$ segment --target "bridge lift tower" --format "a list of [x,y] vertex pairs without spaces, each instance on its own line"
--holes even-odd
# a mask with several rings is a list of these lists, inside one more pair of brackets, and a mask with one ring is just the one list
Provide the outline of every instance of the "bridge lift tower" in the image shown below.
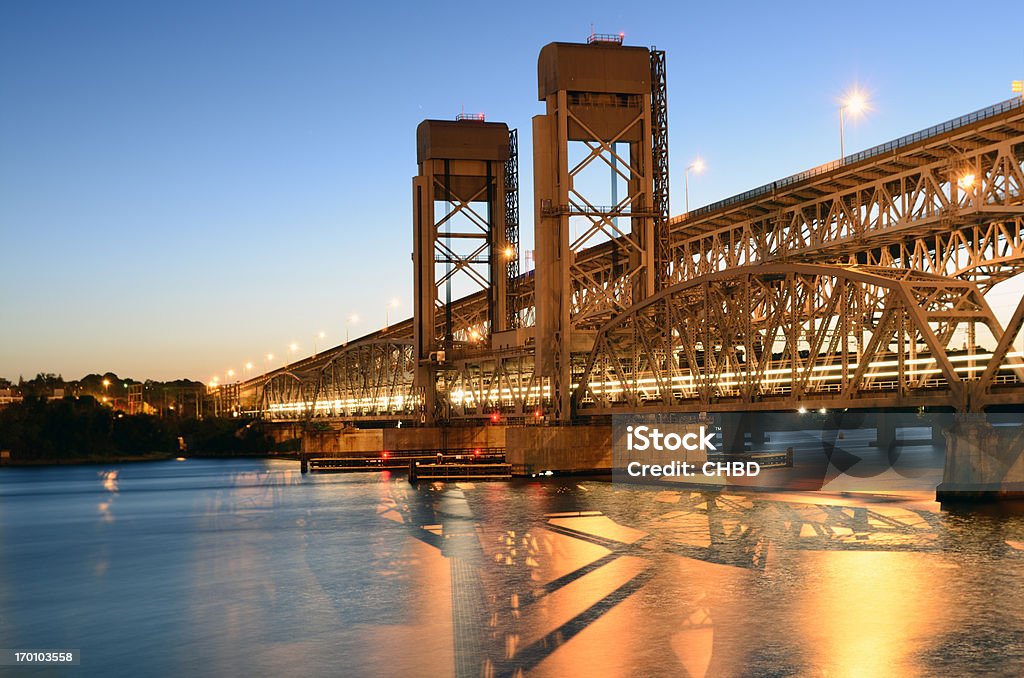
[[[437,415],[436,372],[462,350],[488,346],[492,335],[514,327],[517,319],[513,290],[519,271],[517,136],[503,123],[484,121],[483,115],[462,115],[454,121],[425,120],[417,127],[417,159],[420,172],[413,179],[414,232],[414,341],[417,361],[416,384],[423,394],[423,422],[432,423]],[[452,282],[484,291],[487,297],[486,317],[453,318]]]
[[[546,103],[546,114],[533,117],[535,212],[535,246],[536,360],[538,373],[551,378],[553,418],[562,422],[571,418],[570,403],[573,377],[592,348],[597,329],[621,311],[655,293],[668,279],[668,158],[664,52],[622,45],[622,35],[592,35],[587,44],[551,43],[543,48],[538,59],[538,97]],[[603,243],[611,257],[599,259],[583,254],[583,250]],[[610,172],[613,181],[610,199],[598,198],[597,186],[605,187]]]

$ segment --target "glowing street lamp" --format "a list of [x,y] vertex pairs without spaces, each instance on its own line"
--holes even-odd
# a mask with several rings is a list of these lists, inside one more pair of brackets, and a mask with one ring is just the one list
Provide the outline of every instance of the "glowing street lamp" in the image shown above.
[[386,306],[385,311],[386,318],[385,329],[388,329],[390,325],[390,320],[389,316],[391,308],[397,308],[399,305],[399,300],[396,298],[392,298]]
[[359,315],[355,314],[350,315],[346,324],[346,345],[350,340],[350,326],[359,322]]
[[235,372],[233,369],[229,369],[227,372],[227,376],[230,378],[235,376]]
[[317,335],[314,336],[313,343],[313,352],[312,357],[316,358],[317,352],[317,339],[322,340],[326,337],[326,333],[324,331],[320,331]]
[[840,138],[841,153],[840,159],[845,158],[845,142],[844,138],[845,118],[845,113],[857,117],[869,110],[869,104],[864,94],[857,89],[853,89],[844,99],[839,108]]
[[698,156],[691,164],[687,166],[684,172],[685,196],[685,209],[688,214],[689,212],[689,202],[688,179],[689,172],[693,170],[695,174],[699,174],[705,169],[705,162]]

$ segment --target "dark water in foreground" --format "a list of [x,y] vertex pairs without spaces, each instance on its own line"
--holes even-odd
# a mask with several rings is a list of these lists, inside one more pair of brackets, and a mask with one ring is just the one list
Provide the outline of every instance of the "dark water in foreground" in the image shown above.
[[293,462],[192,460],[118,466],[0,470],[0,648],[81,648],[82,668],[58,670],[93,675],[453,675],[898,676],[1023,675],[1024,671],[1024,517],[940,512],[928,492],[908,498],[768,493],[704,495],[683,490],[625,489],[598,481],[571,479],[410,487],[402,476],[356,475],[301,476]]

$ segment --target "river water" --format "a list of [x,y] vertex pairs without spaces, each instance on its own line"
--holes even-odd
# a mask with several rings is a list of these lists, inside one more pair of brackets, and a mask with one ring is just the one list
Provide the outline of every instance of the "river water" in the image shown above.
[[965,513],[940,512],[930,493],[862,496],[840,493],[694,492],[681,488],[628,488],[598,480],[573,478],[411,487],[402,476],[383,474],[301,475],[294,461],[191,460],[123,465],[0,469],[0,648],[80,648],[82,675],[575,676],[901,676],[1024,675],[1024,519],[1004,509]]

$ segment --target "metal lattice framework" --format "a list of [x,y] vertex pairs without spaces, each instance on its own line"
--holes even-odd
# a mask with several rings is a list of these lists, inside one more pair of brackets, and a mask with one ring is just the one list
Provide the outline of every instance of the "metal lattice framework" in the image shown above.
[[656,216],[654,222],[654,245],[655,286],[658,290],[668,284],[671,267],[671,245],[668,226],[670,214],[669,189],[668,116],[666,58],[665,52],[652,48],[650,52],[651,68],[651,112],[653,179],[652,206]]
[[510,129],[509,134],[509,157],[505,164],[504,188],[505,192],[505,240],[511,251],[506,258],[506,293],[508,298],[506,303],[507,329],[515,329],[521,326],[521,318],[519,313],[517,288],[520,276],[519,187],[518,142],[518,129]]
[[318,382],[291,371],[279,371],[265,381],[258,390],[258,411],[266,419],[303,419],[311,412]]
[[[860,407],[918,405],[946,405],[963,409],[998,400],[1000,389],[1024,384],[1024,361],[1007,350],[1010,344],[976,284],[902,269],[867,267],[835,267],[807,264],[769,264],[713,273],[668,289],[602,327],[575,397],[578,412],[743,410],[812,407]],[[996,345],[994,353],[974,343],[982,333]],[[970,341],[961,351],[953,344],[966,336]]]
[[1002,105],[989,109],[1005,113],[978,127],[960,128],[929,141],[927,137],[912,148],[887,153],[864,151],[865,158],[825,166],[828,171],[793,182],[778,182],[764,194],[748,200],[724,201],[671,222],[673,279],[677,282],[727,268],[783,260],[865,263],[902,267],[976,280],[984,287],[1024,270],[1024,193],[1024,109]]
[[[540,211],[542,217],[583,220],[581,231],[569,238],[569,278],[573,291],[570,312],[574,327],[593,327],[630,305],[634,297],[634,287],[643,287],[643,278],[650,275],[645,250],[651,244],[644,241],[645,228],[626,230],[620,226],[620,218],[625,223],[652,219],[657,216],[648,204],[651,179],[650,161],[634,148],[629,155],[623,155],[616,147],[622,138],[636,133],[646,139],[649,133],[650,103],[645,97],[634,96],[629,104],[635,108],[635,115],[608,140],[591,131],[575,108],[601,105],[601,101],[593,101],[574,92],[572,97],[565,95],[555,115],[561,116],[563,126],[567,128],[570,122],[588,133],[581,141],[587,148],[585,156],[573,165],[562,168],[567,202],[563,204],[545,204]],[[576,181],[595,162],[603,162],[620,179],[631,188],[614,206],[595,205]],[[594,267],[592,259],[580,255],[585,249],[606,238],[610,260]],[[570,142],[566,135],[563,147]]]
[[300,376],[292,372],[280,373],[266,383],[263,393],[263,409],[267,416],[278,419],[307,419],[311,417],[354,418],[408,418],[419,413],[422,405],[422,395],[413,384],[415,365],[414,349],[411,340],[394,340],[380,339],[358,343],[335,355],[321,366]]
[[[634,408],[688,410],[792,406],[799,401],[811,407],[847,402],[862,406],[935,403],[975,408],[994,402],[1020,401],[1020,370],[1010,344],[1024,322],[1024,311],[1020,307],[1000,340],[982,296],[996,283],[1024,270],[1024,102],[1017,98],[691,212],[670,222],[674,285],[648,304],[623,308],[630,295],[630,263],[617,242],[609,241],[575,251],[569,300],[571,316],[601,330],[599,350],[557,356],[569,363],[577,414],[584,415]],[[813,275],[823,288],[797,286],[818,310],[813,324],[803,315],[785,327],[801,336],[819,337],[823,348],[813,359],[799,355],[811,345],[798,338],[795,361],[763,368],[785,371],[764,375],[738,357],[715,357],[714,346],[744,346],[735,340],[736,325],[712,324],[719,336],[707,338],[709,372],[694,367],[685,392],[674,378],[687,376],[670,361],[633,385],[628,381],[644,355],[657,356],[669,318],[696,312],[688,326],[695,328],[706,316],[696,306],[673,302],[674,311],[654,308],[686,289],[691,297],[701,289],[746,289],[786,310],[786,299],[767,277],[781,265],[798,265],[827,268]],[[489,336],[487,294],[480,292],[452,302],[453,362],[439,374],[439,407],[452,419],[478,417],[492,408],[526,413],[548,404],[549,383],[535,379],[531,357],[537,346],[528,344],[512,357],[486,348],[476,337]],[[269,415],[269,406],[311,402],[324,364],[357,347],[355,341],[243,384],[243,401]],[[527,271],[515,281],[515,307],[521,328],[535,326],[535,275]],[[859,355],[870,349],[875,357],[859,362],[855,336],[847,335],[849,347],[835,355],[829,350],[841,321],[853,332],[856,303],[865,314]],[[408,319],[360,341],[405,341],[414,333]],[[728,295],[716,301],[732,323],[751,317],[737,298]],[[597,382],[619,379],[616,369],[628,377],[621,393],[594,391]],[[846,312],[836,312],[824,333],[815,334],[832,302],[846,304]],[[744,376],[736,385],[710,380],[718,373]],[[931,285],[941,296],[923,301],[914,296]],[[509,398],[522,384],[539,398]],[[627,339],[633,325],[647,328],[648,336]],[[936,313],[961,313],[955,324]],[[927,343],[926,325],[941,351]],[[938,299],[958,301],[943,311]],[[809,273],[794,272],[795,280],[807,281]],[[452,402],[450,394],[462,392],[462,402]],[[962,351],[965,340],[978,351]],[[702,357],[691,342],[694,361]],[[767,355],[785,350],[779,343]],[[846,289],[836,297],[827,290]],[[903,351],[895,337],[902,332]]]
[[484,352],[455,359],[441,374],[442,382],[439,386],[439,401],[445,409],[438,415],[442,420],[485,418],[498,411],[507,417],[537,417],[550,403],[550,381],[536,374],[533,350],[518,349],[499,352]]

